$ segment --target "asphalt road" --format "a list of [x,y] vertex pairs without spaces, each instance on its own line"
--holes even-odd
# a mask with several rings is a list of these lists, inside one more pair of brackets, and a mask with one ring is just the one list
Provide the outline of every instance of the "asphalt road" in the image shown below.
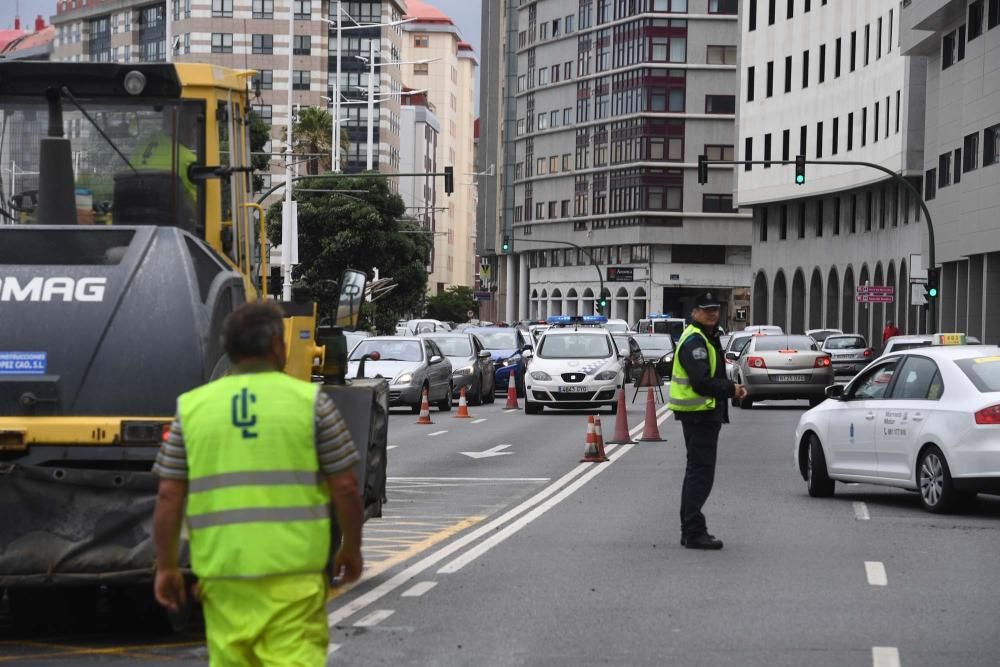
[[[365,525],[366,578],[351,590],[335,591],[330,602],[331,665],[859,665],[997,665],[1000,661],[1000,575],[996,567],[1000,533],[1000,498],[982,497],[974,511],[941,517],[924,513],[915,494],[864,485],[839,485],[834,499],[810,499],[792,464],[790,436],[805,403],[770,403],[750,411],[733,410],[733,423],[723,429],[716,487],[706,509],[710,530],[727,544],[722,552],[696,552],[679,547],[678,512],[684,457],[679,425],[661,408],[658,419],[667,442],[609,446],[610,463],[581,464],[586,426],[585,413],[506,414],[502,402],[470,409],[475,419],[460,420],[432,409],[433,426],[417,426],[409,412],[394,413],[390,420],[389,499],[384,518]],[[136,665],[156,662],[202,664],[206,656],[196,634],[176,639],[172,647],[150,638],[106,634],[34,638],[0,636],[0,665]],[[629,424],[638,432],[643,414],[641,398],[629,411]],[[614,417],[603,415],[605,437],[614,431]]]

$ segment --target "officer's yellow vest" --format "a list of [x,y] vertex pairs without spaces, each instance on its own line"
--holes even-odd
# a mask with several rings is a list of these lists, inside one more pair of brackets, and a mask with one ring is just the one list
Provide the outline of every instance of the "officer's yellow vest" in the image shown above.
[[715,409],[716,401],[715,397],[706,397],[696,393],[690,383],[688,373],[680,362],[680,349],[688,338],[694,335],[699,335],[704,339],[707,349],[711,375],[714,376],[717,366],[717,357],[715,348],[704,333],[697,327],[693,325],[688,325],[682,334],[677,344],[673,362],[670,383],[668,407],[675,412],[711,411]]
[[[197,201],[197,185],[190,180],[187,169],[197,160],[194,152],[180,143],[174,144],[168,135],[154,136],[141,145],[131,156],[130,161],[137,169],[152,169],[168,172],[174,169],[180,179],[184,189],[193,204]],[[171,154],[176,146],[176,155]]]
[[190,535],[192,569],[200,578],[225,577],[252,578],[280,574],[322,572],[327,562],[330,549],[330,495],[320,471],[315,445],[314,409],[318,386],[297,380],[279,372],[263,372],[228,376],[180,396],[179,409],[189,468],[187,518]]

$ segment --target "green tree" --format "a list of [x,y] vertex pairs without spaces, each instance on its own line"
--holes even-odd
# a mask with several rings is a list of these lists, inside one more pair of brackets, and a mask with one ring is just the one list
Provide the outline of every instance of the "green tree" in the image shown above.
[[454,286],[446,289],[443,293],[429,297],[427,301],[427,317],[443,321],[464,322],[468,320],[467,311],[478,311],[478,304],[473,298],[473,292],[469,287],[461,286]]
[[263,188],[264,180],[257,172],[269,172],[271,156],[264,153],[264,149],[271,137],[271,128],[251,107],[250,114],[250,140],[251,164],[254,170],[254,191],[258,192]]
[[321,170],[325,172],[330,171],[330,164],[332,117],[330,113],[324,109],[317,107],[304,107],[299,110],[293,126],[294,153],[306,156],[307,174],[312,175],[318,175]]
[[[393,279],[398,285],[390,294],[363,310],[362,328],[374,327],[381,332],[391,333],[398,318],[421,310],[427,283],[426,266],[431,247],[430,236],[419,232],[414,223],[403,221],[405,206],[399,195],[390,191],[387,178],[376,173],[357,177],[334,175],[304,182],[309,193],[297,188],[292,192],[298,202],[299,266],[294,270],[293,281],[305,289],[318,304],[322,315],[336,307],[337,283],[345,269],[352,268],[372,274],[372,268],[378,268],[381,276]],[[270,208],[267,214],[269,239],[276,244],[281,242],[281,206],[279,202]],[[317,190],[361,190],[366,194],[356,195],[339,192],[317,192]]]

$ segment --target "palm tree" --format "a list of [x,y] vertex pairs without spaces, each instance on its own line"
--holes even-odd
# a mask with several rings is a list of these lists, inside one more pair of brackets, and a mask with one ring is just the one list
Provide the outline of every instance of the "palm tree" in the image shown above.
[[318,175],[320,170],[329,171],[331,162],[329,157],[331,150],[332,115],[324,109],[317,107],[304,107],[299,112],[293,128],[294,138],[294,153],[308,155],[307,162],[307,174],[312,175]]

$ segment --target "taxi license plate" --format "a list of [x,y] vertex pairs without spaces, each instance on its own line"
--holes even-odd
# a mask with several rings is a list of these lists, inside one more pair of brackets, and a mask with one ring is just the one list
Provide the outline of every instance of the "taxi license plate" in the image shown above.
[[800,382],[804,382],[808,379],[803,375],[777,375],[773,377],[775,382],[785,382],[789,383]]
[[590,393],[589,387],[578,385],[576,386],[561,386],[558,390],[562,393]]

